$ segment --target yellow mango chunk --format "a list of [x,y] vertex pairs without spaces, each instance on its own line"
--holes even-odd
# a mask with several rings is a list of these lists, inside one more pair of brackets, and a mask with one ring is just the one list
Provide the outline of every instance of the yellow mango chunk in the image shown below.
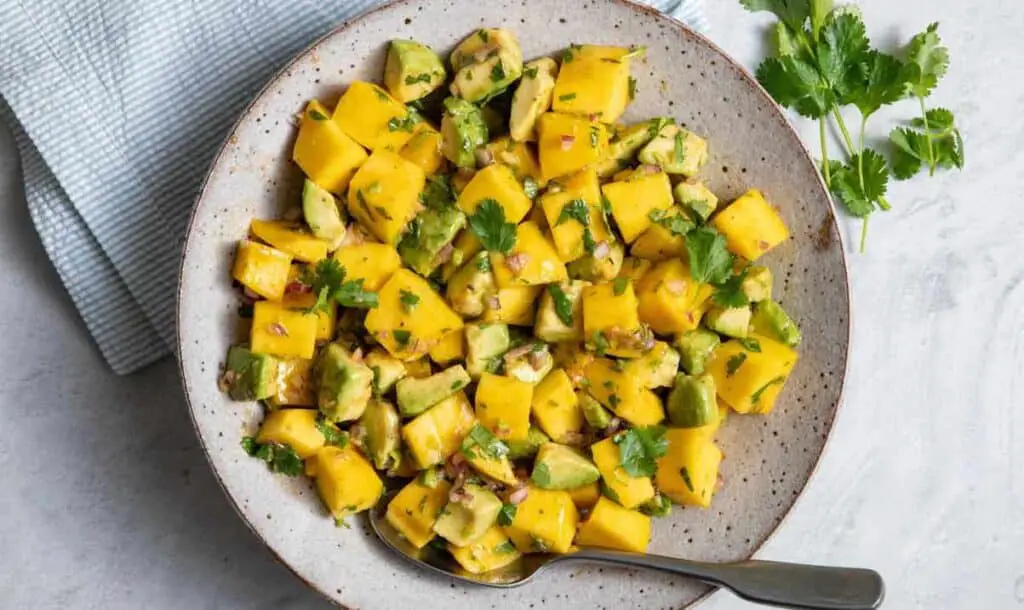
[[286,445],[292,448],[300,458],[305,459],[315,454],[326,443],[323,435],[316,426],[318,411],[310,409],[282,409],[268,412],[262,423],[256,438],[256,442],[263,444],[274,442]]
[[628,279],[636,286],[651,267],[653,261],[635,257],[626,257],[623,261],[618,277]]
[[505,567],[520,559],[521,554],[512,543],[502,529],[497,526],[492,526],[478,539],[465,547],[457,547],[449,542],[448,550],[465,571],[472,574],[480,574]]
[[461,360],[465,358],[465,349],[464,332],[460,329],[447,334],[429,351],[429,358],[439,365],[445,365],[456,360]]
[[711,223],[727,239],[727,246],[730,251],[750,261],[754,261],[768,251],[788,239],[791,234],[776,210],[765,198],[761,192],[755,189],[751,189],[716,215]]
[[660,334],[673,334],[695,329],[699,324],[713,290],[712,286],[694,281],[686,265],[680,259],[670,259],[656,264],[645,274],[637,287],[637,294],[639,302],[639,318]]
[[563,212],[570,203],[581,200],[586,204],[589,222],[588,227],[594,243],[614,241],[601,209],[601,193],[597,173],[592,169],[586,169],[566,179],[560,186],[561,190],[549,190],[538,200],[551,232],[552,238],[559,256],[563,262],[570,262],[585,255],[584,234],[586,229],[577,219],[570,218],[560,221],[563,217]]
[[294,310],[286,307],[281,304],[268,301],[259,301],[254,304],[250,343],[253,352],[280,356],[292,356],[311,360],[315,350],[318,320],[316,315],[308,314],[301,310]]
[[527,178],[533,179],[541,188],[548,182],[542,178],[538,161],[530,146],[523,142],[518,142],[507,136],[503,136],[492,141],[484,147],[493,156],[494,161],[510,168],[518,181],[522,182]]
[[591,484],[567,490],[578,509],[589,509],[595,506],[601,496],[600,485],[596,481]]
[[673,204],[671,185],[667,174],[661,171],[653,173],[636,173],[631,178],[606,184],[602,188],[602,192],[609,202],[613,216],[625,241],[630,244],[652,225],[650,213],[657,210],[668,210]]
[[552,243],[535,223],[527,221],[516,227],[516,243],[507,255],[492,251],[490,256],[496,284],[501,288],[520,285],[534,286],[564,281],[568,279],[567,271]]
[[620,462],[620,454],[618,446],[614,441],[614,437],[609,437],[591,446],[591,451],[594,461],[600,472],[608,494],[619,504],[628,509],[634,508],[654,497],[655,491],[650,477],[633,477],[622,468]]
[[401,259],[396,249],[390,245],[373,242],[365,242],[360,244],[346,245],[341,247],[333,254],[333,258],[343,266],[346,272],[345,280],[355,280],[362,279],[364,289],[377,292],[401,265]]
[[345,133],[358,143],[372,151],[383,149],[398,151],[412,138],[416,119],[411,119],[405,105],[395,99],[382,88],[371,83],[356,81],[351,84],[337,103],[332,119]]
[[460,193],[458,199],[458,206],[468,215],[472,215],[483,202],[489,199],[497,201],[504,211],[506,222],[518,223],[528,214],[532,206],[532,202],[526,195],[521,184],[509,167],[499,164],[491,164],[479,170]]
[[[449,333],[464,328],[463,319],[453,312],[445,301],[425,279],[404,268],[396,271],[378,293],[379,306],[369,311],[365,321],[365,328],[392,355],[404,361],[412,361],[428,353]],[[401,305],[402,293],[410,293],[420,298],[417,306],[410,311]]]
[[463,450],[468,462],[472,468],[482,475],[506,485],[514,486],[519,483],[514,473],[511,462],[508,457],[503,456],[499,458],[492,457],[480,451],[472,450],[467,452]]
[[679,206],[672,206],[660,222],[654,222],[633,242],[630,251],[633,256],[654,261],[684,257],[686,253],[685,238],[681,235],[674,233],[662,223],[671,223],[675,219],[682,219],[685,228],[693,228],[693,223],[689,219],[686,212]]
[[369,462],[350,444],[344,449],[334,446],[325,446],[316,453],[315,480],[316,486],[321,498],[334,518],[341,519],[373,507],[383,492],[383,483]]
[[617,282],[587,286],[582,289],[584,337],[588,346],[600,352],[626,357],[637,357],[650,347],[650,335],[643,326],[638,313],[638,302],[631,281]]
[[588,45],[572,45],[563,54],[561,68],[557,77],[552,102],[552,109],[557,112],[596,116],[604,123],[614,123],[623,114],[629,101],[629,90],[630,60],[627,56],[629,48]]
[[352,178],[348,189],[347,204],[349,212],[364,227],[378,239],[387,244],[395,244],[410,222],[423,207],[419,200],[419,195],[425,185],[425,174],[419,166],[388,150],[380,150],[373,153]]
[[651,533],[651,517],[637,511],[624,508],[608,498],[601,497],[597,502],[588,518],[580,526],[576,541],[579,546],[604,548],[639,553],[644,553],[650,541]]
[[273,407],[289,406],[306,407],[313,407],[316,403],[316,396],[314,392],[313,369],[314,360],[298,358],[278,358],[276,391],[266,400]]
[[637,376],[628,371],[626,361],[603,358],[595,358],[585,367],[585,378],[589,381],[585,386],[586,392],[603,405],[617,412],[624,403],[636,404],[641,401],[640,395],[643,388],[641,381]]
[[288,282],[292,257],[284,252],[256,242],[245,240],[239,243],[231,276],[244,286],[262,297],[275,301],[281,301]]
[[399,151],[400,156],[421,168],[426,175],[433,175],[439,170],[444,159],[441,150],[441,133],[425,123],[419,123],[413,136]]
[[648,389],[642,388],[637,395],[618,402],[616,406],[610,406],[616,415],[634,425],[643,427],[659,424],[665,419],[664,407],[661,400],[655,393]]
[[578,522],[578,511],[569,493],[565,491],[546,490],[530,486],[525,500],[517,506],[516,514],[512,524],[503,528],[518,550],[523,553],[551,552],[556,553],[564,553],[569,552]]
[[471,429],[475,422],[474,414],[468,400],[463,392],[459,392],[429,409],[404,425],[402,429],[402,437],[411,456],[419,469],[442,463],[458,450],[465,435]]
[[[317,322],[317,328],[316,337],[318,341],[329,341],[333,339],[337,323],[337,303],[333,302],[327,304],[326,309],[321,309],[316,312]],[[309,292],[287,292],[282,299],[282,304],[287,308],[306,310],[312,308],[317,300],[317,296]],[[289,281],[296,281],[300,279],[302,272],[298,266],[293,265],[289,275]]]
[[326,190],[339,194],[343,192],[357,169],[367,158],[367,152],[334,122],[329,119],[329,113],[318,101],[314,100],[307,105],[301,119],[292,157],[309,179]]
[[530,409],[534,389],[532,385],[512,377],[500,376],[485,372],[481,377],[478,384],[475,397],[476,416],[480,423],[502,440],[527,440],[530,423]]
[[560,113],[547,112],[541,115],[537,123],[539,157],[542,176],[548,180],[576,172],[605,158],[608,153],[608,132],[599,122],[583,117]]
[[511,286],[499,289],[496,295],[498,308],[486,307],[482,319],[485,323],[503,323],[518,326],[533,326],[535,318],[535,303],[542,290],[544,290],[544,286]]
[[569,441],[568,437],[581,432],[583,423],[583,416],[578,404],[572,382],[562,368],[553,369],[534,389],[532,401],[532,412],[542,430],[556,442],[565,443]]
[[386,513],[387,522],[404,536],[407,541],[416,548],[422,548],[435,537],[433,527],[439,513],[447,503],[451,484],[443,479],[438,480],[434,488],[423,485],[417,478],[409,483],[389,502]]
[[713,441],[711,437],[700,429],[669,428],[664,435],[668,443],[668,452],[657,461],[656,481],[659,491],[678,504],[703,507],[709,507],[717,485],[718,468],[722,458],[722,453]]
[[250,230],[253,235],[275,248],[290,255],[298,260],[310,263],[315,263],[327,257],[328,243],[299,228],[296,224],[286,221],[274,221],[252,220]]
[[718,396],[738,413],[770,413],[776,400],[798,359],[798,352],[780,342],[760,335],[751,335],[745,342],[755,342],[760,348],[759,352],[747,350],[739,341],[733,340],[720,344],[713,352],[706,365],[706,370],[714,379]]
[[431,376],[432,370],[429,360],[423,357],[419,358],[405,363],[406,376],[417,379],[425,378]]

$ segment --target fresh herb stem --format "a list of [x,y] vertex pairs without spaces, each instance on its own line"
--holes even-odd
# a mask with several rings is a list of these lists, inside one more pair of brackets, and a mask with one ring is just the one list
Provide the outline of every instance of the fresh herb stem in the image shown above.
[[843,137],[843,140],[846,146],[847,152],[850,157],[854,156],[857,150],[855,147],[849,131],[838,107],[833,107],[832,112],[834,117]]
[[862,220],[862,224],[859,247],[859,251],[862,255],[865,251],[867,234],[868,232],[868,222],[871,215],[865,216]]
[[929,176],[934,176],[936,167],[933,142],[933,138],[927,116],[927,111],[924,97],[917,96],[920,104],[922,120],[927,144],[927,148],[929,171]]
[[820,142],[822,154],[822,164],[824,177],[827,186],[831,189],[831,173],[828,155],[826,133],[826,120],[823,115],[819,120],[819,128]]

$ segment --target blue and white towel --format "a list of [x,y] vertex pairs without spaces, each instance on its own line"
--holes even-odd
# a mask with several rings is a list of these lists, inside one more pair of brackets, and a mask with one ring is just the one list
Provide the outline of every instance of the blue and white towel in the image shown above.
[[[249,100],[283,64],[336,25],[382,2],[378,0],[353,0],[327,3],[310,0],[257,2],[252,0],[0,0],[0,117],[14,133],[21,154],[27,202],[42,243],[101,352],[116,373],[127,374],[170,354],[175,340],[175,294],[180,252],[185,226],[201,182],[219,143]],[[705,29],[700,0],[647,0],[651,4],[700,30]]]

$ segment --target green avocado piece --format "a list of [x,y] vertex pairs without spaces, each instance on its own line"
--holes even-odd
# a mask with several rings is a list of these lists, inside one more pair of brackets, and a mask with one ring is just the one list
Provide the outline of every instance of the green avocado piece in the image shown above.
[[459,44],[451,54],[451,62],[456,72],[451,87],[452,94],[471,102],[483,102],[498,95],[522,75],[523,68],[522,51],[517,39],[510,31],[502,29],[481,29],[468,37]]
[[695,329],[678,335],[675,341],[675,347],[680,351],[680,359],[682,368],[691,375],[698,375],[704,372],[706,362],[716,347],[721,343],[721,339],[716,333],[703,329]]
[[403,417],[412,417],[421,413],[444,400],[470,384],[471,380],[465,369],[460,365],[456,365],[428,377],[420,378],[407,377],[399,381],[396,385],[396,393],[398,405]]
[[654,138],[660,127],[667,119],[659,119],[655,118],[631,125],[617,135],[609,144],[609,154],[607,158],[596,166],[596,170],[601,180],[609,178],[618,172],[630,166],[640,149]]
[[479,323],[466,325],[464,329],[467,349],[466,367],[471,378],[478,379],[483,373],[491,370],[500,361],[499,357],[509,349],[511,342],[511,338],[508,325],[501,323]]
[[328,344],[322,354],[319,365],[320,375],[320,383],[318,395],[318,406],[321,413],[329,420],[335,422],[354,421],[362,415],[372,395],[371,387],[374,375],[370,368],[362,361],[357,360],[342,346],[336,343]]
[[443,262],[438,255],[445,247],[453,241],[456,235],[466,224],[466,215],[456,206],[429,207],[420,213],[410,224],[409,230],[403,237],[398,246],[398,251],[404,264],[423,276],[428,276]]
[[650,389],[671,386],[679,369],[680,361],[680,355],[678,351],[670,346],[663,350],[652,350],[638,359],[632,361],[649,368],[649,372],[646,381],[646,387]]
[[588,254],[568,264],[567,269],[570,278],[596,282],[606,282],[614,280],[618,275],[621,269],[625,255],[625,250],[622,244],[615,242],[609,243],[609,254],[602,258],[597,258],[592,254]]
[[670,500],[665,496],[659,493],[649,500],[645,502],[638,507],[641,512],[653,517],[666,517],[671,514],[672,504]]
[[688,177],[697,174],[707,161],[707,145],[705,141],[687,130],[671,123],[662,126],[657,136],[640,150],[637,157],[641,163],[656,165],[662,168],[666,173],[683,175]]
[[392,40],[389,45],[385,66],[384,79],[385,84],[392,96],[404,103],[408,103],[423,98],[441,86],[446,79],[447,74],[441,58],[430,48],[418,42],[410,40]]
[[450,278],[446,288],[446,295],[451,307],[456,313],[469,318],[480,316],[484,313],[485,305],[485,297],[496,294],[496,286],[488,252],[481,251],[459,268]]
[[333,194],[319,186],[307,178],[303,185],[302,205],[304,217],[314,236],[330,243],[332,251],[339,247],[346,234],[345,218]]
[[523,76],[513,96],[510,110],[509,131],[513,141],[525,141],[531,139],[538,116],[550,108],[559,65],[549,57],[543,57],[527,63],[523,70]]
[[476,167],[476,149],[486,144],[488,140],[488,129],[481,112],[480,108],[467,101],[453,97],[445,98],[444,105],[445,111],[441,122],[442,150],[444,156],[458,167],[471,169]]
[[527,351],[518,350],[514,353],[511,351],[506,354],[504,360],[504,375],[515,378],[525,383],[537,384],[554,368],[554,360],[546,343],[535,342],[531,344],[531,349]]
[[791,347],[797,347],[801,341],[801,333],[797,325],[778,303],[769,299],[757,303],[751,324],[753,332],[772,338],[775,338]]
[[718,199],[702,182],[686,181],[676,185],[673,190],[674,199],[681,206],[702,222],[706,222],[713,212],[717,209]]
[[527,439],[523,440],[507,440],[505,441],[509,449],[508,455],[510,459],[519,459],[532,458],[538,451],[540,447],[552,441],[541,429],[536,426],[531,425],[529,429]]
[[364,359],[365,364],[369,367],[373,374],[373,389],[375,394],[379,396],[386,393],[401,379],[406,376],[406,368],[403,362],[393,357],[381,348],[374,348]]
[[[590,283],[578,280],[556,284],[554,288],[549,287],[542,291],[534,325],[534,333],[536,337],[544,341],[552,343],[568,341],[580,341],[583,337],[582,302],[582,289]],[[567,326],[558,314],[560,303],[563,308],[567,309],[572,323]],[[556,302],[554,294],[559,295]],[[565,301],[560,300],[564,294]]]
[[704,319],[705,325],[710,329],[723,335],[736,338],[746,338],[752,315],[750,307],[745,305],[744,307],[712,308],[706,315]]
[[503,502],[492,492],[481,485],[465,484],[456,500],[448,502],[435,523],[433,531],[456,546],[463,547],[479,538],[496,523]]
[[365,434],[364,441],[364,449],[373,462],[376,468],[380,470],[386,470],[392,462],[400,461],[400,418],[395,406],[385,400],[371,399],[359,420]]
[[709,374],[694,376],[679,374],[676,378],[675,383],[667,401],[668,418],[674,426],[689,428],[701,427],[715,423],[718,417],[718,410],[714,380]]
[[610,425],[613,418],[612,414],[599,402],[584,391],[577,391],[576,394],[580,408],[588,425],[592,428],[599,430],[605,429]]
[[444,473],[442,468],[438,467],[430,467],[421,471],[418,476],[418,482],[422,485],[431,489],[436,488],[439,483],[444,479]]
[[595,464],[572,448],[556,443],[545,443],[538,451],[531,476],[531,481],[540,488],[552,490],[565,490],[578,488],[596,482],[600,477],[600,473]]
[[233,346],[229,349],[225,366],[225,372],[222,378],[228,394],[233,400],[241,401],[264,400],[275,393],[277,386],[278,361],[270,355],[254,353],[246,347],[238,346]]
[[755,303],[766,300],[770,300],[772,295],[773,281],[773,275],[769,268],[762,266],[752,265],[747,269],[747,273],[741,285],[741,290],[747,297],[750,302]]

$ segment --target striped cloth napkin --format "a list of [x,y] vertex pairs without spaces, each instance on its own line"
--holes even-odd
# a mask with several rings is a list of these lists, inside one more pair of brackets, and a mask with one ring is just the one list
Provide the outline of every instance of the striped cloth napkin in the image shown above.
[[[216,150],[240,112],[260,88],[288,60],[338,24],[379,4],[380,0],[257,2],[250,0],[0,0],[0,118],[14,134],[21,155],[27,202],[41,241],[102,354],[116,373],[127,374],[171,354],[175,340],[175,295],[180,252],[188,217],[202,180]],[[647,0],[650,4],[699,29],[706,29],[699,0]]]

